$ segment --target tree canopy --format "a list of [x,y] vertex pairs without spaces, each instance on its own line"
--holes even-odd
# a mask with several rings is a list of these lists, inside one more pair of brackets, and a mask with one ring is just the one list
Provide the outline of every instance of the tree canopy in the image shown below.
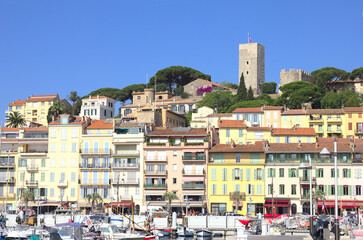
[[228,111],[226,112],[233,112],[235,109],[240,108],[247,108],[260,107],[264,105],[268,105],[268,102],[263,100],[250,100],[248,101],[243,101],[236,103],[229,107]]
[[358,79],[363,79],[363,67],[359,67],[361,68],[354,69],[351,73],[351,74],[350,78],[353,79],[360,78]]
[[275,82],[266,82],[261,85],[261,87],[262,93],[271,94],[275,94],[276,92],[277,83]]
[[70,114],[71,113],[71,109],[70,109],[64,104],[60,101],[58,100],[54,102],[53,105],[49,107],[48,112],[47,119],[48,123],[52,121],[56,118],[61,114],[65,114],[66,113]]
[[248,100],[247,91],[244,79],[244,76],[242,72],[240,79],[239,85],[237,93],[237,101],[243,101]]
[[311,78],[313,82],[317,85],[319,90],[323,93],[326,91],[330,91],[329,85],[327,84],[329,81],[340,80],[348,79],[349,78],[351,74],[343,70],[337,68],[331,67],[326,67],[313,71],[311,74]]
[[346,88],[343,92],[339,93],[332,92],[332,91],[326,94],[321,100],[321,108],[332,109],[338,109],[344,106],[345,107],[359,107],[362,101],[358,94],[351,90],[347,89]]
[[155,81],[156,79],[157,91],[159,85],[163,86],[163,90],[167,90],[173,92],[174,88],[185,85],[199,78],[205,79],[206,80],[211,81],[211,76],[203,73],[199,71],[192,68],[180,66],[171,66],[160,70],[152,77],[150,79],[148,86],[153,88],[155,85]]
[[238,89],[238,85],[230,82],[224,81],[219,84],[221,85],[229,88]]
[[24,127],[26,124],[26,122],[24,118],[20,112],[14,111],[15,112],[10,112],[10,113],[6,118],[5,128],[6,127],[11,128],[15,128]]
[[231,92],[227,91],[213,91],[206,94],[206,95],[197,105],[198,108],[203,106],[207,106],[213,109],[218,109],[216,110],[220,113],[224,113],[228,111],[229,107],[236,103],[236,97],[231,94]]

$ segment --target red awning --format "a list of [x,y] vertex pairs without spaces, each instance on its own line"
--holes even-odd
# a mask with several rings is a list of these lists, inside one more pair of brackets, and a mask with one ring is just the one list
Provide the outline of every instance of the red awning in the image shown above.
[[[112,205],[112,207],[132,207],[132,203],[130,202],[124,202],[116,203],[118,202],[113,202]],[[104,207],[109,208],[111,207],[111,203],[109,204],[108,204]]]
[[[363,203],[363,201],[359,201],[343,200],[339,200],[338,203],[338,208],[359,208]],[[324,204],[325,204],[325,207],[335,207],[335,201],[333,200],[326,200]],[[318,202],[318,206],[321,207],[322,207],[323,200],[319,200]]]
[[[274,204],[273,205],[277,207],[290,207],[290,200],[274,200]],[[272,200],[265,200],[265,202],[264,206],[267,207],[272,207]]]

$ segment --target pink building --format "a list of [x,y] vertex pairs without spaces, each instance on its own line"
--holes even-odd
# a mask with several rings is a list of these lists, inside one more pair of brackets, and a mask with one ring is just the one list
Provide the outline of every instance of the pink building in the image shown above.
[[206,170],[206,159],[208,159],[207,152],[209,145],[209,138],[206,129],[198,128],[174,128],[172,129],[158,129],[148,134],[146,143],[144,143],[144,184],[144,200],[146,204],[166,206],[169,202],[162,197],[165,192],[173,192],[177,195],[179,199],[172,202],[172,210],[182,214],[182,207],[185,214],[185,207],[189,206],[189,211],[201,212],[207,207],[206,190],[207,188],[205,179],[207,175]]

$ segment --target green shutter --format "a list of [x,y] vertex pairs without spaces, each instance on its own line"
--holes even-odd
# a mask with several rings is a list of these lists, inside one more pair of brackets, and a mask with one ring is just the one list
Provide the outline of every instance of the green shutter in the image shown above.
[[319,176],[317,167],[315,170],[315,175],[317,179]]
[[339,169],[337,169],[337,176],[339,179],[339,173],[340,173]]
[[[348,169],[348,177],[351,178],[351,169]],[[351,194],[350,193],[350,195],[351,195]]]
[[22,166],[21,165],[21,159],[19,157],[18,162],[18,167]]
[[273,177],[276,177],[276,169],[274,167],[273,172]]
[[327,195],[328,195],[328,185],[325,185],[324,188],[324,194]]
[[17,190],[17,197],[20,198],[21,189],[19,187]]
[[[352,186],[349,186],[348,188],[348,192],[349,196],[352,196]],[[349,171],[350,173],[350,168]]]
[[254,168],[254,179],[256,182],[257,178],[257,170],[258,169]]
[[327,195],[331,195],[331,185],[327,185]]
[[343,186],[342,185],[338,185],[338,195],[341,196],[343,195]]
[[268,172],[267,173],[269,179],[271,176],[270,172],[271,174],[271,168],[268,168]]
[[27,167],[27,159],[25,159],[25,167]]
[[299,178],[299,168],[297,168],[296,173],[296,177]]
[[250,181],[251,179],[251,170],[252,169],[248,168],[246,170],[246,181]]
[[288,176],[290,179],[291,175],[291,169],[289,167],[288,172]]
[[47,197],[48,190],[49,189],[45,188],[45,197]]
[[216,168],[212,168],[212,179],[210,180],[216,180]]
[[243,172],[242,174],[243,169],[241,167],[240,169],[240,179],[242,182],[243,178]]
[[262,176],[262,180],[264,180],[264,169],[262,167],[261,172]]

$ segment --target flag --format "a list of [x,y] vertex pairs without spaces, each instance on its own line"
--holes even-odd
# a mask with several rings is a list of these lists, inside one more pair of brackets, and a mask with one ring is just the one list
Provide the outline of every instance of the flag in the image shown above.
[[325,207],[324,200],[325,200],[323,196],[322,210],[323,213],[325,213]]
[[252,42],[249,32],[248,34],[248,39],[250,43]]

